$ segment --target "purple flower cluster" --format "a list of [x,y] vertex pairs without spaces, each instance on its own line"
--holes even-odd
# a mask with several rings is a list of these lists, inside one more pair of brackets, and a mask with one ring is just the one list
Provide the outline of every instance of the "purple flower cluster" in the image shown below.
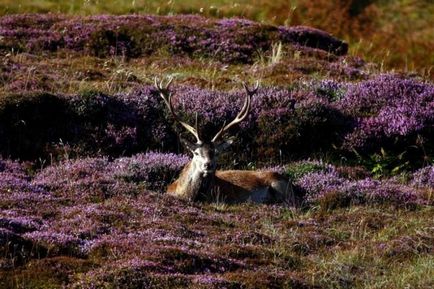
[[112,165],[112,171],[115,178],[135,182],[143,182],[147,188],[154,190],[161,190],[167,183],[175,178],[177,173],[186,165],[189,159],[186,155],[176,155],[171,153],[165,154],[153,152],[147,152],[149,153],[135,155],[134,157],[117,159]]
[[[175,95],[174,100],[175,107],[184,111],[192,118],[196,113],[200,116],[199,120],[210,124],[214,124],[219,128],[223,123],[232,120],[240,110],[245,99],[246,95],[245,91],[239,90],[231,93],[214,91],[183,86],[174,91]],[[296,101],[289,90],[280,88],[262,88],[253,96],[251,108],[251,111],[247,120],[240,124],[243,129],[248,128],[252,128],[261,116],[268,116],[272,115],[276,118],[283,114],[288,114],[292,112]]]
[[33,231],[35,232],[26,233],[22,236],[25,238],[40,246],[46,247],[52,255],[63,254],[71,254],[80,255],[80,246],[82,242],[80,239],[68,234],[52,232],[53,231]]
[[[434,85],[413,79],[405,78],[395,75],[381,75],[372,79],[356,83],[342,83],[328,79],[303,83],[291,89],[275,87],[262,87],[253,98],[251,112],[246,121],[240,124],[239,136],[245,148],[247,140],[252,150],[240,152],[240,158],[252,158],[252,151],[257,152],[256,158],[275,159],[278,150],[286,159],[291,152],[302,153],[302,157],[308,157],[312,151],[342,146],[344,150],[370,151],[386,141],[397,138],[400,144],[407,145],[419,134],[428,140],[432,139],[432,130],[434,110]],[[164,104],[152,86],[142,86],[128,93],[119,93],[113,96],[97,93],[69,96],[42,95],[18,100],[27,108],[27,102],[65,112],[56,114],[56,123],[34,121],[23,116],[23,120],[36,126],[28,131],[14,130],[15,121],[11,121],[9,116],[14,113],[16,99],[9,102],[4,110],[4,121],[0,126],[0,132],[8,131],[8,138],[1,138],[5,141],[14,142],[14,147],[5,142],[4,147],[16,150],[3,153],[21,156],[25,152],[30,154],[29,149],[34,150],[33,154],[54,154],[62,152],[61,148],[53,146],[53,138],[64,140],[70,150],[78,154],[98,152],[112,156],[129,155],[145,150],[173,151],[177,149],[178,130]],[[243,103],[245,92],[240,89],[228,92],[203,89],[191,86],[175,86],[171,88],[174,95],[174,106],[188,122],[193,123],[197,114],[203,137],[212,137],[224,123],[234,118]],[[29,147],[28,142],[20,142],[24,133],[40,137]]]
[[[185,286],[201,286],[217,288],[233,285],[226,275],[238,271],[249,272],[263,268],[262,260],[263,248],[281,242],[280,235],[268,235],[263,231],[254,231],[248,224],[254,223],[253,228],[263,225],[261,220],[287,214],[286,209],[278,206],[255,206],[253,211],[249,205],[235,207],[227,212],[217,210],[212,206],[192,204],[162,194],[146,193],[146,189],[167,184],[166,176],[175,177],[188,160],[186,156],[152,152],[110,160],[106,158],[89,158],[65,162],[47,167],[30,178],[18,162],[0,160],[0,174],[10,174],[23,177],[30,186],[41,187],[50,199],[36,199],[41,194],[34,194],[35,199],[30,202],[24,201],[17,195],[22,194],[22,187],[12,187],[7,191],[0,191],[0,251],[5,258],[18,260],[24,264],[33,258],[52,260],[65,259],[82,260],[98,260],[81,274],[74,275],[72,288],[98,288],[108,284],[120,287],[139,287],[145,284],[165,284],[170,288],[182,281]],[[276,167],[277,171],[290,174],[297,188],[306,191],[305,205],[323,204],[323,200],[334,193],[337,198],[353,203],[394,204],[398,206],[414,206],[432,204],[432,200],[423,196],[430,184],[432,167],[417,171],[408,185],[400,184],[393,180],[375,180],[368,178],[360,180],[351,180],[342,176],[336,167],[319,161],[304,161],[291,164],[288,168]],[[15,198],[12,204],[3,204],[4,198]],[[129,186],[130,191],[119,190],[120,186]],[[303,226],[320,226],[306,221]],[[315,233],[311,236],[315,240],[323,237]],[[4,246],[17,249],[19,251],[7,250]],[[106,192],[102,198],[98,192]],[[296,241],[302,238],[293,237]]]
[[49,200],[51,197],[48,192],[41,187],[30,182],[30,177],[25,172],[23,168],[17,163],[12,161],[0,159],[0,205],[3,207],[7,207],[16,205],[27,202],[33,202],[37,203]]
[[364,146],[369,138],[378,141],[385,137],[399,136],[403,138],[413,135],[429,128],[433,125],[434,119],[434,85],[411,79],[407,79],[393,75],[381,75],[373,79],[350,85],[345,96],[339,104],[339,106],[343,111],[352,115],[358,119],[357,125],[352,133],[346,136],[346,146],[359,148]]
[[165,186],[188,161],[188,157],[179,155],[150,152],[145,154],[139,154],[132,157],[118,159],[112,162],[105,158],[86,158],[73,161],[67,161],[60,164],[48,167],[38,174],[33,179],[32,184],[56,192],[62,196],[77,201],[81,199],[94,200],[103,200],[111,197],[115,195],[126,194],[136,194],[138,190],[150,189],[163,191]]
[[61,35],[59,32],[51,30],[51,27],[56,23],[65,19],[61,16],[52,14],[47,15],[41,14],[22,14],[18,15],[1,17],[0,22],[0,36],[4,37],[4,43],[20,49],[30,48],[32,49],[55,50],[59,45],[62,39]]
[[411,185],[418,188],[428,188],[433,189],[434,187],[434,166],[430,165],[432,166],[427,166],[422,168],[418,170],[412,174]]
[[391,203],[400,206],[410,206],[427,204],[431,202],[426,196],[424,191],[417,188],[417,184],[408,185],[400,184],[392,180],[376,180],[371,178],[367,178],[360,180],[350,180],[345,178],[332,166],[328,166],[326,170],[308,173],[303,176],[295,182],[306,194],[306,202],[311,203],[316,203],[320,201],[330,194],[339,194],[341,199],[346,199],[353,204],[368,203]]
[[[0,230],[6,230],[27,244],[37,250],[44,250],[36,254],[83,256],[98,248],[109,234],[119,240],[124,233],[115,229],[114,224],[122,226],[123,222],[130,224],[129,216],[134,213],[151,222],[162,214],[157,203],[150,205],[148,189],[163,191],[168,182],[172,180],[189,160],[186,156],[151,152],[127,158],[122,158],[110,161],[106,158],[90,158],[68,161],[47,167],[32,178],[27,175],[19,163],[0,159]],[[147,241],[160,239],[166,242],[171,239],[183,242],[181,239],[149,231]],[[160,195],[154,198],[163,198]]]
[[60,164],[48,167],[34,177],[32,183],[36,185],[41,186],[51,191],[57,192],[64,194],[74,193],[73,198],[77,200],[79,196],[86,197],[87,195],[95,197],[99,195],[104,196],[104,192],[111,192],[115,184],[108,172],[109,162],[106,158],[86,158],[73,161],[66,161]]
[[37,218],[26,216],[22,216],[17,213],[13,211],[11,212],[6,211],[0,213],[0,228],[4,228],[16,233],[22,233],[35,231],[40,229],[42,224],[41,220]]
[[5,159],[7,160],[3,159],[0,158],[0,173],[5,174],[10,174],[19,177],[25,177],[26,174],[22,166],[17,162],[11,160]]
[[347,51],[347,44],[320,30],[300,26],[296,27],[275,27],[241,19],[231,19],[213,20],[191,15],[169,16],[164,17],[144,15],[112,16],[107,15],[86,17],[82,18],[47,14],[49,15],[21,15],[5,16],[0,19],[0,36],[4,37],[6,45],[34,51],[41,50],[53,50],[64,48],[82,51],[100,56],[111,55],[118,55],[135,56],[152,53],[163,47],[174,53],[213,57],[226,62],[252,62],[252,57],[256,52],[269,50],[273,42],[290,43],[322,49],[338,55],[344,55]]

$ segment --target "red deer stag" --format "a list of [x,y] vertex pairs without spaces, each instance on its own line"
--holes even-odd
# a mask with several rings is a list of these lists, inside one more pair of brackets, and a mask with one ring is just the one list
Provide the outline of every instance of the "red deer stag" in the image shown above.
[[218,201],[229,204],[246,202],[265,203],[272,203],[283,202],[289,204],[295,205],[295,201],[291,184],[288,179],[275,172],[269,171],[227,170],[224,171],[216,170],[216,160],[220,153],[232,143],[232,139],[221,140],[223,136],[230,128],[244,120],[248,116],[251,105],[251,99],[258,89],[258,82],[252,91],[243,83],[246,93],[246,97],[243,106],[237,116],[228,124],[223,126],[212,139],[211,141],[205,141],[201,139],[197,126],[193,127],[180,119],[178,115],[175,111],[172,102],[172,95],[168,89],[173,79],[170,77],[165,85],[162,80],[159,82],[155,77],[155,87],[164,101],[175,121],[180,124],[196,138],[196,144],[181,138],[187,148],[192,152],[193,156],[192,160],[184,167],[177,180],[168,186],[167,193],[177,197],[187,199],[191,201]]

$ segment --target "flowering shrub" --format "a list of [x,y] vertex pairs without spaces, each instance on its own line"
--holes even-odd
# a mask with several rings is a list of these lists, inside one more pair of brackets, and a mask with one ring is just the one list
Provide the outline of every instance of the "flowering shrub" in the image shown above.
[[418,81],[411,79],[407,79],[392,75],[381,75],[373,79],[356,84],[350,85],[345,96],[339,104],[344,111],[360,118],[353,133],[349,134],[346,138],[346,145],[350,147],[363,148],[369,140],[375,140],[379,143],[386,138],[398,136],[404,139],[412,137],[417,133],[426,131],[430,132],[430,128],[433,122],[434,104],[434,85]]
[[41,172],[33,179],[32,184],[43,187],[62,195],[75,201],[81,199],[103,200],[119,194],[136,194],[138,190],[145,188],[162,191],[166,186],[188,161],[188,157],[179,155],[151,152],[144,154],[139,154],[132,157],[118,159],[111,163],[107,158],[86,158],[73,161],[69,160],[57,165],[48,167]]
[[[301,158],[310,156],[313,151],[332,151],[340,146],[347,151],[357,150],[359,154],[375,152],[382,146],[393,154],[412,148],[406,155],[411,168],[419,166],[424,154],[431,155],[434,148],[429,145],[432,138],[434,91],[433,85],[412,79],[408,79],[393,75],[382,75],[375,78],[357,83],[341,83],[331,80],[304,82],[290,90],[276,87],[261,88],[253,98],[251,113],[238,130],[234,129],[231,133],[237,133],[239,141],[233,146],[232,151],[238,154],[241,163],[254,159],[269,159],[269,163],[279,159],[287,159],[296,154]],[[52,155],[62,158],[66,154],[79,155],[100,152],[114,156],[137,153],[145,149],[171,151],[177,150],[177,129],[171,116],[152,86],[142,86],[128,93],[121,93],[111,96],[96,92],[87,92],[80,95],[60,96],[42,93],[7,97],[1,102],[0,109],[0,147],[4,155],[19,155],[24,158],[31,159],[41,155]],[[173,86],[174,106],[188,122],[193,123],[197,113],[202,137],[210,138],[220,129],[224,122],[233,119],[238,112],[245,97],[245,92],[241,90],[227,92],[203,89],[190,86]]]
[[[253,95],[251,111],[247,119],[241,125],[237,132],[239,143],[234,145],[232,150],[238,154],[238,160],[242,162],[253,158],[258,159],[268,159],[272,162],[282,156],[286,158],[295,153],[308,153],[316,150],[320,147],[324,149],[333,141],[339,143],[341,136],[349,124],[347,119],[329,104],[329,100],[322,96],[318,96],[311,91],[303,89],[292,91],[281,88],[261,88],[254,97]],[[181,87],[175,89],[174,105],[176,109],[184,110],[190,123],[194,123],[195,114],[198,114],[203,137],[210,139],[221,127],[223,123],[234,118],[239,111],[245,98],[245,91],[237,91],[233,93],[218,92],[186,87]]]
[[[322,31],[306,27],[277,27],[240,19],[209,19],[186,15],[165,17],[141,15],[73,17],[48,14],[44,15],[13,15],[0,18],[0,49],[3,53],[0,72],[0,156],[24,161],[26,163],[0,158],[0,287],[135,288],[293,288],[364,287],[367,273],[381,272],[368,285],[393,288],[401,286],[385,282],[390,263],[395,278],[397,260],[407,256],[405,271],[415,256],[422,260],[433,252],[432,215],[434,176],[432,165],[407,174],[408,180],[372,178],[375,172],[396,171],[394,167],[409,169],[428,163],[434,154],[433,139],[433,85],[413,78],[391,75],[372,76],[373,70],[357,57],[344,56],[348,45]],[[189,161],[188,156],[170,153],[179,150],[178,133],[182,131],[153,87],[145,84],[136,75],[141,65],[147,65],[145,76],[180,72],[184,84],[171,86],[175,110],[192,125],[197,114],[202,137],[209,140],[226,122],[236,117],[246,95],[241,88],[223,92],[213,87],[229,87],[234,76],[244,79],[261,77],[269,86],[261,87],[253,97],[250,116],[228,134],[238,137],[233,147],[219,159],[224,167],[239,168],[269,166],[261,170],[278,172],[290,177],[296,197],[312,210],[294,210],[283,205],[242,204],[238,205],[191,203],[162,193]],[[345,165],[337,167],[322,161],[296,161],[313,156],[339,161]],[[406,158],[417,148],[423,153],[418,163]],[[366,166],[367,159],[377,171],[347,165],[359,161]],[[360,247],[358,241],[363,242],[363,257],[348,266]],[[327,260],[329,250],[336,250],[338,259]],[[104,88],[107,94],[96,90],[82,91],[87,86]],[[207,86],[206,81],[212,78],[212,90],[191,85]],[[73,91],[77,86],[82,93],[62,94],[57,91]],[[413,279],[425,280],[423,270],[415,270],[422,273]],[[357,150],[358,159],[350,158],[352,149]],[[311,262],[322,257],[326,253],[325,262]],[[338,208],[358,204],[349,210]],[[212,74],[197,77],[196,72]],[[379,262],[368,262],[379,257]]]
[[[66,154],[85,154],[99,152],[115,156],[126,153],[130,154],[147,149],[175,150],[177,137],[173,119],[152,86],[144,86],[129,93],[110,96],[95,92],[88,92],[81,95],[65,96],[57,96],[44,94],[6,100],[2,110],[0,106],[0,119],[3,115],[4,122],[0,122],[0,134],[3,130],[9,137],[4,139],[3,149],[4,154],[20,155],[31,159],[44,153],[62,157]],[[234,146],[233,151],[241,152],[240,161],[258,156],[262,158],[275,158],[279,148],[285,158],[293,152],[309,152],[328,145],[333,140],[338,141],[347,123],[339,112],[329,105],[327,97],[318,96],[307,90],[293,91],[280,88],[261,88],[253,98],[251,113],[238,131],[240,142]],[[211,139],[224,123],[234,118],[239,111],[245,98],[245,92],[240,90],[233,92],[221,92],[184,86],[173,86],[174,106],[192,124],[198,113],[202,137]],[[40,105],[44,113],[41,117],[33,113]],[[17,130],[17,123],[23,123],[23,129]],[[22,142],[22,138],[31,140],[37,138],[32,142]],[[245,149],[247,143],[251,144],[249,148]]]
[[434,166],[430,165],[432,166],[427,166],[420,169],[416,171],[412,174],[411,185],[417,187],[424,188],[422,187],[429,188],[434,188]]
[[[20,180],[24,186],[10,186],[8,182],[0,182],[0,186],[7,186],[6,190],[0,189],[0,250],[3,268],[44,260],[57,263],[68,258],[75,260],[97,260],[79,274],[74,271],[74,279],[68,279],[72,288],[93,287],[103,287],[107,284],[131,287],[141,284],[166,284],[170,286],[217,288],[224,286],[238,286],[246,281],[227,277],[238,272],[256,272],[271,262],[281,270],[279,275],[298,267],[298,260],[290,255],[277,262],[274,253],[265,249],[282,243],[282,235],[296,254],[309,254],[313,249],[333,245],[336,240],[318,231],[323,226],[310,218],[305,220],[287,219],[288,210],[278,206],[237,205],[225,211],[214,206],[192,204],[161,194],[149,193],[147,189],[161,190],[175,176],[188,160],[187,156],[149,152],[144,154],[110,160],[106,158],[90,158],[66,161],[47,167],[30,178],[19,163],[7,160],[0,160],[0,179],[8,175]],[[391,180],[374,180],[370,178],[351,180],[343,176],[338,168],[320,161],[300,161],[286,168],[279,166],[274,169],[282,173],[289,172],[295,183],[296,193],[305,192],[304,200],[306,206],[319,205],[327,209],[354,204],[391,204],[401,207],[415,207],[432,203],[425,193],[429,184],[419,186],[418,182],[426,183],[431,167],[416,172],[407,186]],[[268,233],[269,225],[262,229],[264,216],[271,220],[284,216],[285,226],[298,228],[293,233],[277,234]],[[309,233],[300,230],[306,226]],[[65,270],[57,265],[56,270]]]
[[149,152],[145,154],[140,154],[130,158],[121,158],[116,160],[113,164],[113,173],[115,177],[129,182],[144,182],[147,188],[154,190],[159,190],[173,180],[182,168],[186,165],[189,160],[188,156],[181,155],[156,153],[154,152]]
[[391,203],[400,206],[415,206],[432,202],[432,200],[427,199],[424,190],[418,190],[417,187],[396,183],[392,180],[376,180],[369,178],[358,180],[350,180],[342,177],[335,167],[329,165],[326,170],[317,172],[311,172],[304,175],[296,181],[296,185],[306,193],[306,203],[320,203],[332,195],[336,198],[333,202],[344,200],[344,204],[377,203]]
[[48,167],[37,175],[33,180],[33,184],[43,187],[51,191],[57,192],[63,196],[74,201],[81,199],[102,200],[116,193],[117,183],[109,174],[109,161],[105,158],[98,159],[96,158],[86,158],[75,161],[66,161],[58,165]]
[[64,48],[81,51],[102,57],[109,55],[121,55],[133,57],[155,52],[162,47],[175,54],[186,54],[194,56],[206,56],[215,58],[225,62],[252,62],[256,52],[269,50],[274,42],[292,43],[322,49],[340,55],[347,54],[347,44],[335,38],[323,31],[306,27],[275,27],[241,19],[233,19],[211,20],[196,16],[186,15],[167,17],[140,15],[116,16],[92,16],[84,18],[73,18],[64,16],[47,14],[49,15],[25,15],[5,16],[0,19],[0,36],[4,37],[6,46],[24,50],[55,50]]
[[[7,208],[30,203],[38,204],[39,203],[45,203],[49,206],[50,201],[52,200],[52,196],[45,190],[41,187],[30,182],[30,177],[25,172],[23,168],[18,163],[7,160],[0,159],[0,208]],[[3,224],[8,228],[20,228],[24,230],[29,225],[25,220],[15,219],[8,219],[10,218],[3,220]]]

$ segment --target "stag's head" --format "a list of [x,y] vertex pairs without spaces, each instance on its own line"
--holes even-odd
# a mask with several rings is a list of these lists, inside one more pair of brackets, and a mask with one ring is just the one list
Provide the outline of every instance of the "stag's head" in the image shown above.
[[196,166],[196,169],[200,171],[203,176],[206,176],[214,173],[216,169],[216,160],[219,154],[232,144],[233,138],[224,138],[224,137],[231,127],[243,121],[249,115],[251,104],[251,97],[257,92],[259,85],[258,81],[253,89],[249,89],[247,85],[243,83],[246,93],[246,97],[243,105],[240,111],[234,119],[229,123],[224,125],[211,140],[203,140],[199,134],[199,131],[197,125],[197,115],[196,119],[195,127],[194,127],[181,120],[176,112],[175,112],[172,101],[172,95],[169,90],[170,85],[172,82],[173,78],[169,78],[165,84],[164,81],[159,81],[155,77],[155,87],[164,101],[170,112],[173,118],[195,137],[196,142],[194,143],[182,138],[181,140],[189,151],[193,154],[192,164]]

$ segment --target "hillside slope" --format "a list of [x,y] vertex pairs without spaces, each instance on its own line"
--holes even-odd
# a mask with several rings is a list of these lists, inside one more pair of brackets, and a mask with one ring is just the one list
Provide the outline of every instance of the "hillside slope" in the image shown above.
[[[25,14],[0,17],[0,253],[0,288],[423,288],[434,287],[434,208],[433,189],[434,185],[433,146],[434,84],[416,75],[386,73],[377,65],[347,54],[348,44],[323,31],[303,26],[288,27],[268,25],[242,19],[211,19],[195,16],[75,16],[44,14]],[[271,205],[208,203],[189,203],[164,195],[165,188],[189,160],[178,141],[178,130],[152,86],[153,78],[175,76],[173,87],[175,106],[187,120],[193,121],[197,111],[204,137],[214,134],[225,121],[235,116],[244,96],[239,82],[261,80],[261,88],[253,99],[251,116],[233,133],[238,140],[219,162],[221,167],[250,169],[267,168],[286,174],[304,199],[300,208]]]

